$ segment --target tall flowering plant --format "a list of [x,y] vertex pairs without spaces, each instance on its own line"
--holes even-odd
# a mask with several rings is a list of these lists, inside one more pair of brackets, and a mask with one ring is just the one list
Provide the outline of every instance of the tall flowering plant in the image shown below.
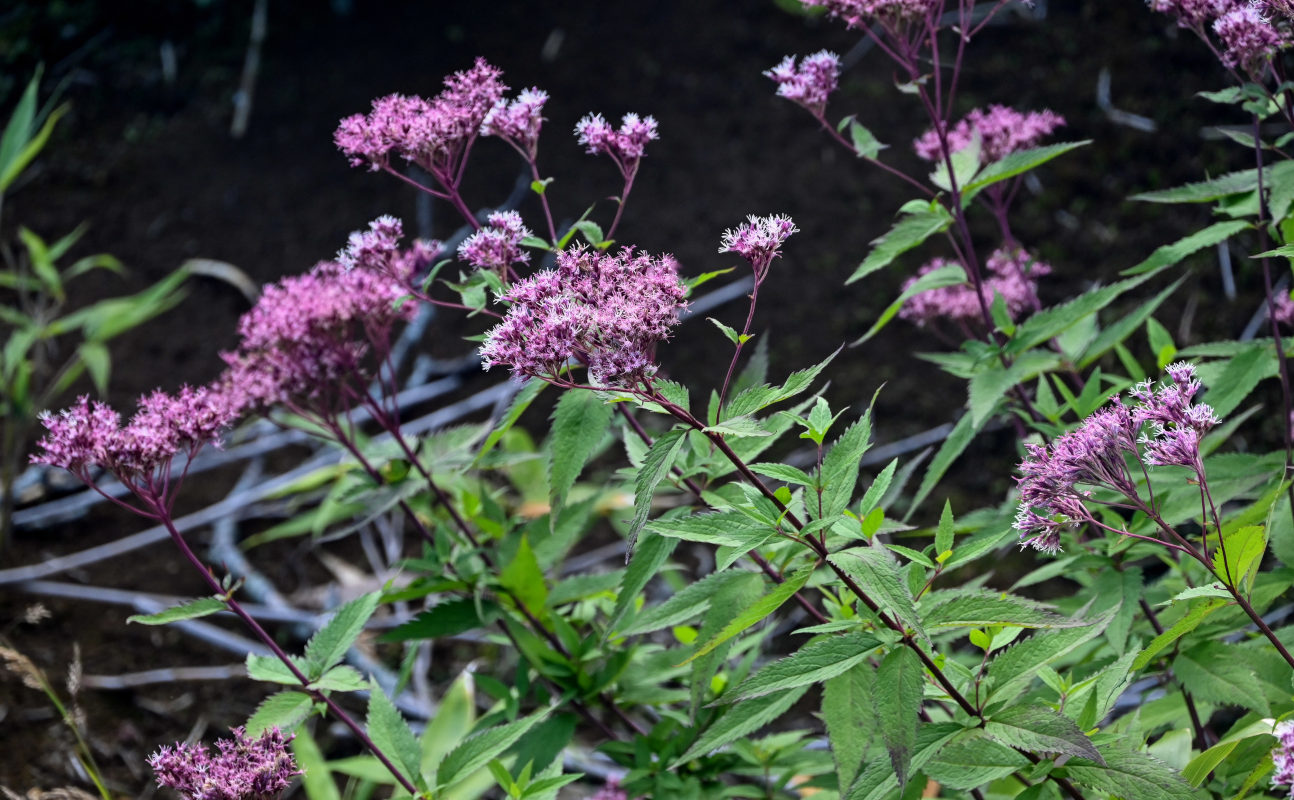
[[[107,472],[132,493],[121,505],[164,526],[211,595],[141,621],[153,624],[231,610],[271,653],[248,656],[249,675],[280,687],[217,753],[180,745],[151,759],[160,783],[187,797],[274,797],[299,771],[283,748],[316,712],[333,716],[367,752],[346,767],[407,797],[480,795],[482,780],[512,798],[554,797],[585,744],[595,743],[610,768],[599,797],[814,796],[855,800],[924,796],[1157,799],[1242,796],[1265,780],[1284,791],[1289,781],[1290,629],[1278,604],[1294,577],[1271,561],[1294,559],[1286,454],[1216,453],[1247,419],[1238,409],[1263,378],[1284,372],[1279,339],[1178,348],[1153,315],[1173,285],[1114,320],[1098,314],[1199,248],[1256,226],[1236,219],[1158,251],[1118,280],[1048,308],[1040,279],[1065,266],[1040,262],[1013,233],[1011,215],[1026,173],[1083,144],[1044,144],[1065,123],[1056,113],[997,105],[963,111],[957,92],[969,44],[1002,8],[931,0],[823,0],[815,3],[890,59],[928,129],[911,146],[933,172],[916,177],[881,159],[883,145],[855,116],[831,125],[826,113],[841,84],[842,61],[829,51],[787,57],[767,72],[780,96],[804,107],[834,141],[918,193],[845,281],[862,280],[940,235],[945,252],[918,267],[857,345],[900,316],[957,347],[924,356],[968,384],[962,412],[933,456],[872,464],[873,411],[835,405],[821,379],[843,348],[779,381],[746,345],[760,333],[760,289],[796,252],[798,226],[790,214],[751,215],[716,238],[719,256],[750,267],[742,330],[712,320],[733,351],[704,387],[677,383],[659,345],[678,334],[698,282],[676,258],[614,241],[651,142],[663,134],[653,117],[629,112],[617,127],[595,112],[576,121],[574,146],[612,162],[623,184],[615,203],[558,226],[558,193],[538,165],[547,93],[534,86],[510,99],[501,71],[483,60],[449,78],[433,99],[390,95],[340,123],[333,140],[352,165],[387,174],[451,206],[468,229],[457,249],[405,239],[401,221],[384,215],[352,235],[335,259],[264,289],[212,385],[146,396],[130,422],[90,400],[49,417],[37,461],[67,469],[94,487]],[[361,514],[417,536],[402,566],[410,582],[345,603],[296,655],[269,634],[238,599],[238,585],[202,563],[172,518],[187,466],[239,418],[252,414],[302,429],[336,447]],[[405,424],[393,341],[424,304],[488,318],[478,349],[483,368],[507,367],[519,390],[497,420],[424,437]],[[446,693],[441,713],[468,706],[415,732],[389,696],[344,659],[380,607],[422,604],[383,638],[414,646],[474,632],[487,646],[479,683],[492,702],[479,723],[464,681]],[[1259,83],[1276,79],[1286,30],[1252,9],[1158,4],[1218,48],[1222,66]],[[924,504],[978,433],[1001,429],[1022,461],[1010,496],[959,516]],[[533,220],[515,208],[473,209],[461,191],[469,160],[483,138],[500,138],[531,174]],[[1293,193],[1276,190],[1260,149],[1255,172],[1223,178],[1231,209],[1256,207],[1261,229],[1285,223]],[[544,388],[556,389],[549,431],[536,451],[516,427]],[[570,553],[605,541],[612,531],[628,563],[568,570]],[[994,573],[1016,545],[1046,557],[1008,587]],[[1156,365],[1143,369],[1132,336],[1144,326]],[[806,446],[782,459],[774,446],[794,431]],[[611,446],[622,447],[628,468],[606,475]],[[330,764],[317,758],[310,786],[330,785]],[[363,724],[346,695],[369,692]],[[972,231],[972,214],[986,214],[990,235]],[[1277,83],[1258,98],[1283,108]],[[1045,581],[1054,603],[1031,595]]]

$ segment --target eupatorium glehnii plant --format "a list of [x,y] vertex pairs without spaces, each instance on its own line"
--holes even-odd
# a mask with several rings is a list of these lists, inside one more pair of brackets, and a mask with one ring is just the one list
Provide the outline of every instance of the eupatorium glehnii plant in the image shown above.
[[[872,464],[873,412],[835,398],[824,380],[841,354],[771,381],[765,352],[745,347],[760,333],[759,294],[771,272],[795,263],[796,208],[756,214],[709,239],[751,268],[743,329],[712,320],[733,349],[722,377],[691,387],[672,380],[657,346],[677,333],[699,279],[674,258],[614,240],[651,142],[666,134],[651,115],[627,113],[617,128],[596,112],[577,120],[574,145],[613,162],[622,182],[613,213],[596,206],[560,227],[555,187],[538,162],[547,93],[531,87],[510,98],[500,70],[479,59],[431,99],[391,95],[341,122],[333,139],[353,165],[388,174],[452,206],[468,230],[457,248],[406,239],[401,221],[383,216],[352,235],[335,260],[269,287],[239,325],[240,342],[211,386],[145,397],[131,422],[89,400],[50,417],[38,461],[66,468],[91,485],[107,470],[134,494],[124,507],[163,524],[211,596],[139,621],[158,623],[232,610],[273,655],[248,655],[251,677],[281,686],[221,751],[265,755],[250,766],[185,748],[154,757],[159,780],[189,796],[252,774],[275,777],[248,797],[270,796],[296,771],[277,731],[300,731],[316,712],[335,716],[367,752],[344,768],[410,796],[556,797],[577,742],[596,745],[613,768],[600,797],[905,797],[1132,798],[1231,797],[1290,784],[1291,635],[1282,598],[1294,584],[1289,432],[1284,453],[1228,447],[1256,411],[1240,408],[1264,379],[1279,376],[1289,419],[1289,383],[1276,326],[1289,306],[1272,281],[1270,261],[1292,254],[1294,184],[1279,144],[1263,145],[1258,121],[1291,118],[1280,56],[1290,34],[1277,9],[1226,3],[1155,3],[1205,39],[1241,84],[1211,99],[1238,103],[1254,118],[1254,169],[1139,199],[1218,202],[1229,219],[1161,249],[1103,285],[1058,303],[1042,277],[1067,270],[1064,261],[1041,262],[1011,228],[1023,176],[1087,142],[1045,144],[1065,123],[1056,113],[997,104],[965,109],[957,90],[970,43],[999,9],[933,0],[823,0],[827,13],[877,44],[926,130],[912,145],[932,172],[913,176],[883,159],[883,144],[856,116],[827,120],[843,66],[831,51],[788,56],[764,73],[838,144],[917,193],[845,282],[905,263],[907,251],[940,245],[911,264],[900,295],[869,326],[861,345],[897,316],[939,333],[954,349],[923,356],[968,384],[949,433],[933,456]],[[258,414],[325,439],[342,452],[340,497],[367,523],[379,517],[415,535],[402,566],[408,583],[350,601],[293,655],[245,609],[234,582],[204,566],[173,521],[186,465],[238,417]],[[490,318],[479,351],[483,367],[507,366],[520,389],[499,419],[425,436],[404,423],[393,341],[424,305]],[[505,653],[479,672],[488,711],[434,719],[417,735],[389,696],[344,658],[378,609],[416,601],[420,609],[383,637],[409,646],[477,631]],[[1199,248],[1248,235],[1261,250],[1272,337],[1178,347],[1154,315],[1178,284],[1151,284]],[[1022,459],[1017,488],[958,515],[926,502],[973,439],[997,421]],[[519,207],[472,212],[461,187],[474,150],[483,136],[503,139],[533,177],[530,218]],[[576,575],[563,569],[571,553],[611,526],[629,559]],[[556,389],[550,428],[537,451],[515,427],[546,387]],[[1020,544],[1029,563],[1011,586],[997,579],[992,566]],[[346,694],[369,691],[364,724]],[[794,430],[803,450],[774,447]],[[1152,365],[1137,358],[1144,328]],[[991,237],[971,227],[985,213]],[[1118,300],[1123,314],[1100,318]]]

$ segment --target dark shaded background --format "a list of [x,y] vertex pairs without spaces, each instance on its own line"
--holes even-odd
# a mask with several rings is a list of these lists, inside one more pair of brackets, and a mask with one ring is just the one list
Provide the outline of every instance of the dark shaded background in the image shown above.
[[[82,282],[72,304],[141,289],[194,256],[229,261],[260,282],[299,272],[336,252],[350,232],[383,212],[414,220],[414,192],[390,178],[350,168],[330,143],[336,121],[390,92],[435,94],[445,73],[466,68],[478,54],[501,66],[514,89],[535,84],[551,93],[540,157],[559,216],[572,218],[620,188],[611,164],[583,154],[570,130],[588,112],[653,114],[660,122],[661,140],[651,146],[618,239],[655,251],[673,251],[691,274],[735,265],[716,252],[721,233],[750,214],[789,213],[800,228],[762,293],[756,328],[770,341],[774,375],[807,365],[862,333],[920,263],[941,251],[933,243],[859,285],[841,285],[908,195],[896,180],[853,161],[759,74],[787,54],[851,50],[858,37],[833,23],[788,14],[767,2],[356,3],[347,12],[326,4],[273,0],[250,128],[241,141],[230,137],[231,100],[243,66],[252,2],[152,2],[34,2],[0,13],[7,105],[38,62],[47,64],[46,88],[62,82],[72,107],[28,181],[8,196],[0,231],[8,241],[21,223],[51,240],[86,220],[92,226],[75,254],[110,251],[132,268],[127,280],[100,275]],[[1202,126],[1230,121],[1227,110],[1191,96],[1226,80],[1201,46],[1135,0],[1117,3],[1071,0],[1031,13],[1012,9],[969,50],[959,113],[989,102],[1058,111],[1070,121],[1056,139],[1097,141],[1041,170],[1042,192],[1020,198],[1015,233],[1056,270],[1041,290],[1045,302],[1059,301],[1140,261],[1156,247],[1205,225],[1207,210],[1129,204],[1124,197],[1247,163],[1240,147],[1200,139]],[[247,301],[227,284],[198,277],[180,308],[115,342],[112,401],[123,406],[143,391],[211,380]],[[102,761],[127,794],[149,785],[138,760],[160,742],[183,737],[198,717],[219,728],[245,717],[262,694],[248,683],[89,694],[84,699]],[[897,320],[881,337],[838,358],[832,372],[832,404],[863,403],[885,382],[877,407],[878,439],[887,442],[956,418],[965,388],[910,356],[913,351],[946,349],[938,340]],[[125,611],[46,601],[54,617],[36,627],[16,621],[30,598],[0,595],[8,639],[56,676],[78,642],[90,673],[230,661],[163,632],[124,625]],[[0,682],[1,783],[17,789],[66,783],[66,743],[37,694]],[[894,90],[889,62],[873,50],[848,71],[828,113],[834,119],[853,112],[890,147],[883,158],[918,174],[924,171],[907,144],[924,129],[916,102]],[[1182,304],[1159,315],[1183,343],[1235,336],[1258,302],[1253,289],[1232,305],[1222,299],[1211,250],[1187,262],[1197,268],[1177,296]],[[1005,433],[977,443],[943,489],[961,509],[1000,501],[1009,489],[1014,444]],[[729,354],[725,340],[706,324],[689,324],[661,353],[665,371],[691,385],[694,397],[720,380]],[[23,535],[4,557],[6,565],[30,563],[135,530],[139,522],[102,510],[81,525]],[[499,203],[509,194],[522,165],[503,143],[485,139],[474,153],[465,195],[474,208]],[[184,593],[199,589],[161,552],[71,577],[102,584]],[[1113,104],[1158,122],[1153,133],[1114,124],[1095,104],[1100,69],[1111,70]],[[440,356],[464,353],[461,335],[480,328],[446,320],[425,343]],[[164,82],[159,52],[166,41],[177,50],[175,82]],[[447,207],[435,208],[436,236],[447,237],[458,224]],[[736,302],[715,315],[738,326],[746,311]],[[223,492],[229,476],[217,476],[194,494]],[[983,226],[981,251],[994,248],[992,226]],[[602,201],[594,215],[606,225],[614,208]],[[291,582],[295,567],[285,563],[275,576]],[[1196,309],[1178,329],[1186,298]],[[1257,286],[1254,275],[1240,272],[1240,286]]]

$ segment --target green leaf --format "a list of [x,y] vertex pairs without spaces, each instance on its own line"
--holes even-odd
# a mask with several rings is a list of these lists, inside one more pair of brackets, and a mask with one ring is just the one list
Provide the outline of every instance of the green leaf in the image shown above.
[[[848,800],[879,800],[892,797],[898,788],[897,778],[888,759],[873,758],[861,775],[856,778],[848,796]],[[916,749],[910,764],[910,771],[918,771],[953,738],[964,733],[965,729],[960,723],[944,723],[927,723],[922,725],[918,733]]]
[[672,769],[693,759],[707,754],[761,728],[784,714],[809,688],[805,686],[782,693],[743,701],[733,706],[704,731],[687,751],[672,763]]
[[529,535],[523,534],[514,555],[499,573],[499,582],[513,600],[522,605],[534,615],[541,616],[547,603],[548,589],[543,572],[529,543]]
[[767,407],[794,397],[809,388],[818,375],[840,352],[839,348],[821,362],[810,368],[792,373],[781,387],[776,388],[765,385],[753,386],[737,394],[727,405],[724,416],[742,416],[752,414]]
[[317,679],[332,667],[340,663],[378,607],[381,592],[371,592],[347,603],[338,609],[328,623],[313,635],[306,645],[304,656],[305,672],[311,680]]
[[[282,684],[301,686],[301,681],[277,656],[249,653],[245,662],[245,667],[250,679]],[[290,656],[294,664],[304,673],[303,665],[299,657]]]
[[1137,671],[1144,668],[1162,651],[1183,636],[1196,628],[1206,617],[1225,605],[1225,601],[1213,600],[1195,605],[1188,613],[1148,644],[1133,661],[1132,670]]
[[0,170],[7,169],[21,150],[29,143],[37,113],[37,95],[43,67],[37,67],[32,77],[28,82],[5,127],[3,134],[0,138]]
[[1143,193],[1133,195],[1128,199],[1158,203],[1190,203],[1211,202],[1230,195],[1251,191],[1257,189],[1257,169],[1251,169],[1226,174],[1209,180],[1191,183],[1169,189]]
[[479,464],[482,458],[489,454],[502,438],[514,425],[548,384],[544,381],[537,378],[530,378],[512,399],[506,411],[500,418],[483,443],[473,462],[474,466]]
[[12,158],[6,158],[0,165],[0,193],[5,192],[27,166],[39,153],[43,149],[59,119],[70,109],[65,105],[53,110],[46,119],[40,130],[23,145]]
[[710,652],[720,645],[768,617],[805,585],[815,569],[816,564],[808,564],[795,571],[768,593],[746,608],[727,624],[712,638],[697,648],[695,652],[678,665],[687,664]]
[[1266,529],[1261,525],[1248,525],[1226,534],[1223,541],[1224,546],[1214,550],[1214,571],[1223,578],[1232,586],[1246,593],[1251,590],[1267,546]]
[[814,479],[802,470],[796,467],[777,463],[762,462],[750,465],[751,471],[764,476],[790,484],[808,486],[812,486],[816,483]]
[[709,575],[699,581],[690,584],[659,605],[646,609],[637,616],[630,625],[616,633],[620,636],[638,635],[681,624],[699,615],[709,607],[712,597],[727,585],[750,574],[735,570],[729,570]]
[[356,669],[347,665],[339,665],[331,668],[319,678],[311,682],[311,686],[319,690],[348,692],[364,690],[368,684],[363,675]]
[[933,758],[923,766],[922,772],[942,787],[962,791],[972,789],[1029,767],[1030,763],[1027,758],[1011,748],[997,743],[978,730],[966,730],[943,746]]
[[1021,353],[1053,338],[1091,314],[1095,313],[1122,295],[1150,278],[1155,272],[1151,271],[1104,287],[1091,290],[1068,302],[1036,313],[1018,327],[1015,336],[1005,348],[1009,355]]
[[478,601],[473,598],[457,598],[442,602],[418,614],[411,620],[383,634],[378,640],[385,642],[396,642],[412,640],[433,640],[438,638],[455,636],[488,625],[499,611],[498,606],[487,600]]
[[1091,764],[1081,759],[1068,761],[1065,768],[1066,776],[1076,783],[1129,800],[1181,800],[1192,795],[1191,788],[1177,772],[1161,761],[1147,754],[1110,746],[1101,748],[1104,763]]
[[871,243],[875,246],[845,283],[852,283],[888,265],[900,254],[916,247],[932,235],[945,231],[954,219],[942,205],[931,203],[918,211],[906,213],[888,232]]
[[852,116],[841,122],[848,122],[850,139],[853,144],[857,157],[867,159],[874,159],[879,152],[888,146],[878,141],[869,129],[858,123]]
[[707,317],[707,320],[713,323],[734,345],[743,344],[744,341],[736,330],[712,317]]
[[1212,246],[1224,241],[1240,231],[1250,228],[1252,224],[1243,220],[1232,220],[1213,224],[1173,243],[1159,247],[1146,259],[1134,266],[1122,271],[1120,275],[1129,276],[1158,270],[1162,268],[1174,265],[1186,257],[1206,247]]
[[1218,417],[1225,417],[1237,408],[1242,401],[1248,396],[1262,379],[1275,373],[1276,369],[1274,354],[1269,345],[1255,344],[1230,359],[1217,378],[1207,383],[1208,391],[1204,399],[1214,410]]
[[964,146],[949,155],[947,160],[937,159],[935,171],[929,175],[930,182],[943,191],[952,191],[953,183],[949,178],[949,163],[951,163],[953,177],[958,187],[964,187],[979,170],[981,165],[982,138],[978,131],[973,131],[970,141]]
[[923,601],[922,616],[924,624],[930,628],[953,627],[980,627],[988,625],[1010,625],[1025,628],[1057,628],[1083,626],[1085,621],[1072,619],[1055,613],[1052,606],[1025,598],[989,590],[970,590],[945,598],[938,594],[929,596]]
[[1162,303],[1170,295],[1178,288],[1186,278],[1182,277],[1139,306],[1132,313],[1122,316],[1100,332],[1084,349],[1078,361],[1078,366],[1083,369],[1090,365],[1098,358],[1112,348],[1126,340]]
[[617,593],[616,605],[606,625],[607,633],[615,629],[628,610],[637,600],[639,594],[651,579],[656,574],[677,545],[678,539],[663,537],[647,531],[632,554]]
[[900,575],[898,565],[892,555],[886,549],[873,547],[857,547],[830,555],[827,560],[854,579],[876,604],[886,613],[924,638],[928,639],[916,610],[911,593]]
[[1216,744],[1193,758],[1189,764],[1182,771],[1182,777],[1194,787],[1200,786],[1210,773],[1232,753],[1240,743],[1256,737],[1273,737],[1273,726],[1269,720],[1259,719],[1232,730]]
[[111,367],[111,358],[107,349],[102,343],[87,341],[81,343],[77,348],[78,355],[88,371],[96,391],[101,395],[106,394],[108,385]]
[[1052,370],[1061,364],[1060,355],[1051,352],[1029,351],[1022,354],[1008,368],[996,363],[975,373],[969,384],[969,405],[972,425],[978,429],[995,410],[999,401],[1008,391],[1044,372]]
[[298,767],[301,771],[302,787],[309,800],[341,800],[341,795],[337,788],[324,756],[322,752],[308,730],[303,728],[296,731],[290,745]]
[[850,347],[855,347],[869,340],[883,329],[899,312],[904,304],[913,297],[923,292],[965,283],[966,275],[961,266],[955,264],[938,268],[922,275],[904,289],[896,299],[892,301],[863,336],[851,343]]
[[[858,478],[861,459],[870,446],[871,432],[870,409],[835,442],[823,460],[821,471],[822,487],[821,501],[822,513],[816,516],[822,518],[831,518],[839,515],[849,506]],[[816,512],[816,504],[810,504]]]
[[903,645],[890,650],[878,667],[873,698],[881,735],[900,786],[906,786],[911,759],[916,746],[917,732],[923,696],[924,668],[919,658],[913,650]]
[[893,481],[898,463],[898,459],[894,458],[879,474],[866,491],[860,504],[860,515],[865,517],[881,506],[883,500]]
[[656,487],[668,473],[676,457],[686,440],[686,431],[681,428],[676,428],[658,437],[648,451],[642,467],[637,473],[635,484],[635,514],[630,524],[628,534],[631,554],[638,535],[646,523],[651,511],[651,503]]
[[951,550],[954,544],[955,524],[950,502],[946,500],[939,521],[935,536],[935,552],[936,556]]
[[133,622],[148,625],[161,625],[176,621],[199,618],[227,610],[228,606],[222,597],[209,596],[196,599],[187,603],[167,609],[158,613],[146,615],[133,615],[127,618],[128,623]]
[[1008,708],[996,713],[984,725],[984,733],[1005,745],[1021,748],[1033,752],[1056,753],[1089,759],[1102,764],[1102,756],[1072,720],[1043,705],[1022,705]]
[[376,682],[371,682],[366,725],[367,732],[375,747],[385,755],[405,778],[420,788],[426,787],[420,768],[421,754],[417,740],[404,719]]
[[764,541],[776,533],[773,529],[737,511],[703,513],[682,517],[669,517],[654,521],[647,527],[650,531],[662,536],[727,547],[749,547],[754,543]]
[[420,770],[423,775],[433,775],[446,754],[469,734],[476,721],[475,698],[475,684],[472,672],[464,670],[453,682],[440,698],[434,717],[430,720],[422,734],[420,745],[421,755]]
[[480,731],[467,738],[446,756],[438,768],[436,776],[438,786],[447,787],[482,768],[509,748],[549,714],[545,710],[506,724]]
[[975,193],[990,185],[1019,175],[1070,151],[1089,144],[1092,140],[1084,140],[1075,142],[1061,143],[1014,152],[999,160],[986,166],[973,180],[962,188],[964,207]]
[[726,436],[737,437],[764,437],[772,435],[771,431],[767,430],[759,421],[748,415],[729,417],[717,424],[704,428],[705,433],[715,433]]
[[1096,619],[1087,621],[1083,627],[1067,628],[1044,633],[1038,633],[1000,652],[989,664],[988,674],[993,686],[990,698],[994,700],[1012,697],[1028,687],[1042,667],[1066,655],[1101,633],[1112,617],[1112,612]]
[[735,688],[724,693],[713,705],[726,704],[790,688],[827,681],[849,670],[864,659],[881,642],[870,634],[855,632],[836,636],[829,636],[809,643],[790,655],[769,664],[745,680]]
[[609,427],[614,410],[597,392],[573,390],[562,393],[553,412],[549,446],[548,473],[550,488],[550,503],[555,510],[561,507],[567,494],[595,451]]
[[846,672],[824,681],[821,705],[821,716],[826,726],[839,781],[840,793],[845,795],[860,767],[874,728],[873,722],[875,705],[872,700],[875,678],[874,668],[869,663],[857,663]]
[[1185,650],[1172,659],[1172,670],[1184,688],[1200,701],[1224,705],[1241,706],[1268,716],[1271,712],[1264,692],[1251,666],[1247,663],[1245,654],[1233,646],[1212,642],[1206,642],[1198,646]]
[[314,702],[310,696],[299,691],[285,690],[270,696],[261,702],[245,726],[247,736],[257,737],[275,726],[285,733],[290,733],[310,715]]

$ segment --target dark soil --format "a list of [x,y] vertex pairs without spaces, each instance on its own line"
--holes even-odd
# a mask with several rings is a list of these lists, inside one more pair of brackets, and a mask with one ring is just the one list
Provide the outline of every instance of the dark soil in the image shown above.
[[[51,239],[85,221],[92,226],[76,252],[112,252],[132,268],[127,280],[98,276],[84,280],[75,301],[139,290],[194,256],[229,261],[261,283],[302,271],[340,248],[347,234],[383,212],[414,220],[414,192],[393,180],[349,168],[330,142],[335,123],[386,92],[435,94],[443,76],[485,55],[515,88],[537,84],[552,95],[540,159],[559,217],[574,218],[596,201],[595,218],[608,222],[618,181],[610,164],[584,155],[569,132],[585,112],[654,114],[663,136],[651,148],[618,239],[654,251],[674,252],[690,274],[736,265],[716,252],[721,232],[752,214],[789,213],[800,228],[762,293],[757,328],[770,342],[774,375],[804,366],[863,333],[931,248],[911,254],[889,270],[848,288],[841,285],[908,196],[900,182],[852,160],[759,74],[788,53],[852,49],[858,38],[835,24],[785,14],[772,2],[606,3],[357,3],[347,15],[305,2],[274,2],[250,128],[240,141],[228,134],[251,2],[31,4],[6,19],[22,22],[7,54],[11,74],[25,75],[38,59],[48,64],[46,86],[65,79],[72,106],[32,179],[5,203],[4,236],[21,223]],[[1192,97],[1226,80],[1201,46],[1137,3],[1073,2],[1052,2],[1043,21],[1017,16],[977,38],[967,59],[961,110],[992,102],[1058,111],[1070,121],[1061,138],[1097,142],[1041,171],[1043,190],[1020,201],[1016,234],[1056,268],[1042,292],[1053,303],[1142,260],[1156,247],[1204,226],[1207,211],[1128,203],[1127,195],[1246,165],[1240,147],[1200,140],[1201,127],[1230,120],[1222,108]],[[87,673],[101,675],[238,660],[169,631],[125,625],[123,608],[45,600],[51,618],[32,625],[18,620],[35,598],[9,590],[0,596],[5,638],[59,682],[77,647]],[[238,680],[80,694],[98,758],[121,796],[149,793],[142,757],[204,720],[217,731],[246,717],[263,690]],[[121,406],[143,391],[211,380],[247,301],[223,282],[197,277],[181,307],[115,342],[112,400]],[[965,395],[961,383],[910,357],[913,351],[946,349],[941,341],[897,320],[881,337],[839,356],[832,371],[832,404],[862,407],[883,383],[876,413],[879,440],[888,442],[956,418]],[[70,742],[38,692],[0,682],[0,717],[5,725],[0,784],[21,790],[85,783],[68,770]],[[873,50],[850,69],[829,113],[836,118],[853,112],[890,147],[884,158],[918,175],[922,169],[907,144],[924,129],[915,102],[894,90],[889,63]],[[166,545],[62,577],[95,585],[183,594],[202,591]],[[1235,334],[1257,303],[1251,288],[1236,305],[1223,301],[1211,252],[1205,252],[1178,296],[1198,299],[1192,327],[1178,333],[1178,344]],[[958,509],[999,502],[1008,490],[1015,445],[1006,434],[977,443],[944,490]],[[141,522],[104,508],[78,524],[52,531],[20,532],[3,565],[28,564],[141,529]],[[718,381],[730,351],[711,327],[692,323],[660,355],[666,370],[699,392]],[[474,155],[465,196],[477,207],[502,202],[522,166],[504,145],[485,140]],[[1095,104],[1100,69],[1111,70],[1114,105],[1157,121],[1155,133],[1115,125]],[[257,563],[288,592],[301,583],[296,550]],[[463,354],[465,327],[445,325],[426,344],[438,356]],[[214,475],[185,495],[195,505],[225,493],[235,475]],[[178,74],[173,84],[163,82],[158,51],[165,41],[177,48]],[[448,208],[437,207],[436,235],[448,236],[456,225]],[[738,326],[746,310],[737,302],[714,315]],[[1256,286],[1255,275],[1240,273],[1240,286]],[[993,247],[991,227],[983,228],[984,250]],[[1177,311],[1160,317],[1174,329]]]

